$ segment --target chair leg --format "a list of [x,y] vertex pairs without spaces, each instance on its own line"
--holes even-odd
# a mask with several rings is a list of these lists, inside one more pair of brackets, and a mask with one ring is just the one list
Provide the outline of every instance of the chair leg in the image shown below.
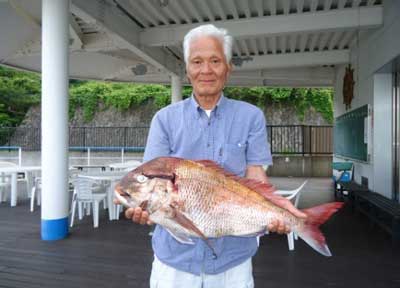
[[98,201],[94,201],[93,204],[93,218],[94,228],[97,228],[99,224],[99,203]]
[[[70,227],[72,227],[74,222],[75,213],[76,209],[76,204],[77,206],[76,200],[72,202],[72,209],[71,216]],[[78,210],[78,215],[79,213],[79,208]]]
[[120,205],[115,205],[114,209],[115,213],[115,219],[118,220],[119,220],[119,216],[121,212],[122,208],[122,206]]
[[35,195],[36,193],[36,186],[32,187],[31,193],[30,206],[30,211],[33,212],[34,210]]
[[26,183],[26,190],[27,192],[26,193],[29,198],[29,191],[31,191],[32,187],[30,184],[29,180],[27,178]]
[[40,206],[41,204],[41,189],[39,189],[36,196],[37,202],[37,206]]
[[78,201],[78,214],[79,220],[82,220],[83,216],[83,203]]
[[290,251],[294,250],[294,232],[291,232],[287,234],[288,242],[289,249]]
[[85,201],[84,206],[86,213],[86,215],[89,216],[91,212],[91,203],[87,202],[86,203]]

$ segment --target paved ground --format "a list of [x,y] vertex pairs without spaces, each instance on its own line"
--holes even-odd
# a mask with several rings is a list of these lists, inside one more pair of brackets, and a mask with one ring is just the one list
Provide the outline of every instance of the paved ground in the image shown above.
[[[90,217],[77,221],[68,238],[60,241],[50,242],[40,240],[40,210],[29,213],[28,202],[22,202],[18,207],[11,208],[5,203],[0,204],[0,287],[97,287],[148,287],[148,279],[151,267],[152,255],[148,233],[150,228],[136,225],[125,219],[109,222],[104,210],[101,216],[99,229],[93,229]],[[333,256],[329,258],[319,255],[301,240],[295,242],[295,251],[288,251],[286,236],[272,234],[263,237],[260,248],[253,261],[256,287],[295,288],[331,287],[400,288],[400,248],[392,245],[391,238],[377,227],[372,227],[365,217],[353,213],[347,206],[340,211],[322,227]],[[311,178],[306,186],[299,205],[304,208],[332,200],[331,180],[327,178]],[[291,189],[296,187],[305,179],[299,178],[270,178],[279,189]]]

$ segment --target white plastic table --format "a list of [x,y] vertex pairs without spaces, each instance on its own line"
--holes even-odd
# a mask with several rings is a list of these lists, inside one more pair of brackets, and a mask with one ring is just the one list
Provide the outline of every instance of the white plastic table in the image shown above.
[[111,170],[124,170],[128,168],[131,168],[132,170],[136,168],[142,164],[143,163],[137,160],[132,160],[134,161],[129,161],[121,163],[114,163],[107,165],[109,166]]
[[18,173],[26,173],[36,171],[41,171],[41,166],[13,166],[11,167],[0,167],[0,173],[11,175],[11,196],[10,205],[13,207],[17,205],[17,200],[18,196],[17,193],[17,177]]

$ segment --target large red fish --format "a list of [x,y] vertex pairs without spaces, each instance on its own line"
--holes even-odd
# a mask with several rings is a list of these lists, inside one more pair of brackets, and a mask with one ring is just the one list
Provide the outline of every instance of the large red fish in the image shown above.
[[274,193],[275,189],[272,185],[235,176],[225,171],[213,161],[206,160],[194,161],[170,157],[160,157],[142,165],[127,174],[116,187],[115,192],[118,199],[127,207],[139,207],[148,211],[150,220],[163,226],[179,241],[183,243],[193,243],[190,237],[202,237],[208,244],[207,237],[219,237],[228,235],[239,236],[259,235],[266,231],[266,226],[274,219],[280,219],[290,226],[295,233],[318,252],[326,256],[331,256],[323,235],[318,227],[330,218],[344,203],[334,202],[302,210],[307,215],[306,219],[296,217],[284,208],[286,199]]

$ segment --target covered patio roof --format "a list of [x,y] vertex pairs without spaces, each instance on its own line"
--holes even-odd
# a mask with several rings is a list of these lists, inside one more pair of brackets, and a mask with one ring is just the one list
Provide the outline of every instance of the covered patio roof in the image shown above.
[[[244,86],[334,86],[335,65],[348,63],[350,58],[350,49],[365,33],[369,33],[383,24],[383,0],[250,0],[246,1],[222,0],[72,0],[70,16],[70,77],[75,78],[152,83],[171,83],[170,76],[180,76],[186,84],[182,47],[182,41],[186,32],[200,24],[212,23],[217,26],[227,28],[235,38],[233,54],[234,71],[229,84]],[[0,0],[0,64],[40,72],[41,60],[41,0]]]

